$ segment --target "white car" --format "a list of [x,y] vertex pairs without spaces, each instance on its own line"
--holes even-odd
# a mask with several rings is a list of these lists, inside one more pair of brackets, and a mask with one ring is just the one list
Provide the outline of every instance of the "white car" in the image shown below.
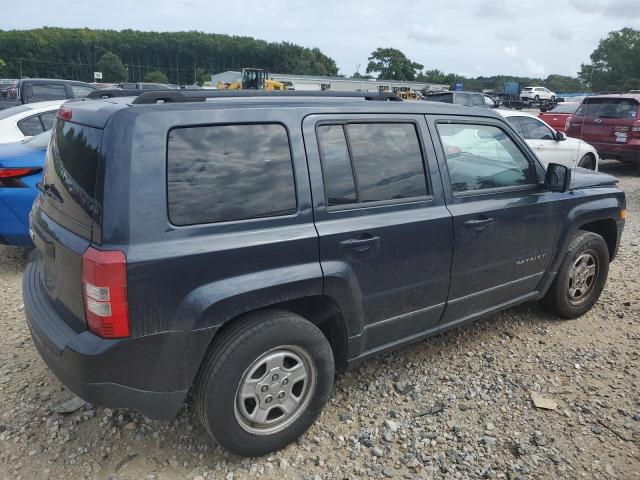
[[497,110],[525,140],[544,164],[557,163],[569,166],[577,166],[598,171],[599,157],[595,148],[585,141],[568,137],[563,132],[558,132],[536,116],[522,111],[502,110]]
[[55,121],[58,109],[66,100],[56,100],[50,101],[31,103],[0,110],[0,144],[20,141],[44,132],[51,129]]
[[546,100],[553,102],[556,100],[556,94],[544,87],[526,87],[522,89],[520,96],[521,100],[531,100],[535,101]]

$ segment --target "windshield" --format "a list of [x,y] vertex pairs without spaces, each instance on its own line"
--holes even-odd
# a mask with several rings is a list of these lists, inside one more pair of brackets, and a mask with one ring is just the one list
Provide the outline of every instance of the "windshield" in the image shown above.
[[587,98],[575,112],[576,116],[584,117],[613,118],[636,118],[638,111],[638,103],[635,99],[627,98]]
[[43,150],[47,148],[51,135],[51,130],[47,131],[39,134],[27,139],[23,140],[22,143],[36,149],[41,149]]

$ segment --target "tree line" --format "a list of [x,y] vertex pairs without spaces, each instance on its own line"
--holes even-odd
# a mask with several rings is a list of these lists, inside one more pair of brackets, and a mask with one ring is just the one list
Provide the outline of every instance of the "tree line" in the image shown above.
[[[102,71],[106,82],[134,81],[186,84],[203,82],[213,73],[244,67],[264,68],[271,72],[325,76],[338,76],[336,62],[316,48],[310,49],[286,42],[268,42],[254,38],[197,32],[155,32],[52,28],[40,29],[0,31],[0,77],[10,78],[33,77],[63,78],[92,81],[94,71]],[[514,82],[531,85],[541,85],[560,93],[609,90],[622,91],[640,88],[640,30],[625,28],[610,33],[601,41],[590,57],[591,63],[583,64],[577,77],[553,74],[543,78],[500,75],[471,78],[434,69],[425,69],[423,65],[408,58],[396,48],[379,48],[371,53],[365,74],[355,73],[352,78],[377,78],[383,80],[404,80],[447,85],[451,87],[460,82],[466,90],[492,90],[499,94],[505,83]]]
[[307,48],[287,42],[269,42],[248,37],[211,34],[193,31],[187,32],[145,32],[133,30],[107,30],[52,28],[40,28],[29,30],[0,30],[0,58],[5,63],[0,65],[0,76],[7,78],[36,77],[66,78],[87,81],[93,81],[93,72],[104,66],[111,68],[105,81],[143,81],[150,76],[174,83],[187,84],[193,83],[211,73],[244,67],[260,67],[275,72],[316,75],[336,75],[338,71],[335,61],[316,48]]

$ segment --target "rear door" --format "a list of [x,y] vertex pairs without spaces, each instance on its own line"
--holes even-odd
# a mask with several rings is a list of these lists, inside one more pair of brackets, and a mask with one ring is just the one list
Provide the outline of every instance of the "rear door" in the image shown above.
[[42,181],[42,193],[36,200],[33,210],[33,237],[39,259],[40,274],[45,291],[56,310],[75,331],[86,330],[81,278],[82,270],[82,255],[89,246],[94,225],[100,223],[101,213],[97,192],[98,165],[102,162],[101,144],[102,140],[102,130],[57,119],[55,124],[45,163],[45,172]]
[[586,98],[573,115],[572,122],[571,135],[589,142],[606,144],[623,145],[627,144],[631,137],[632,124],[639,118],[639,105],[637,100],[632,98],[621,98],[602,97],[598,98]]
[[445,192],[449,209],[453,215],[454,233],[452,275],[448,304],[442,322],[446,323],[463,319],[493,308],[533,297],[551,259],[557,229],[562,217],[554,203],[555,194],[540,190],[538,183],[543,171],[517,136],[500,121],[487,118],[434,117],[429,117],[429,125],[439,145],[438,152],[445,182]]
[[358,322],[364,332],[361,338],[363,350],[368,350],[435,327],[444,308],[449,286],[452,234],[451,216],[445,206],[432,144],[423,140],[428,134],[424,120],[421,116],[399,115],[343,116],[316,115],[305,118],[303,126],[312,186],[315,222],[320,241],[320,256],[325,282],[325,291],[335,298],[345,298],[344,304],[353,304],[353,311],[346,313]]

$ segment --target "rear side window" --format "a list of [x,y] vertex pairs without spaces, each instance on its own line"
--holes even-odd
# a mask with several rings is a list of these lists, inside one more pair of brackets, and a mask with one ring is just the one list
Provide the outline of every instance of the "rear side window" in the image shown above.
[[168,143],[167,169],[169,218],[174,225],[192,225],[290,214],[296,211],[296,200],[293,167],[287,131],[281,124],[244,124],[178,128],[170,131]]
[[30,102],[62,99],[68,98],[67,97],[65,86],[61,84],[35,84],[27,88],[27,96]]
[[635,119],[637,117],[639,104],[635,99],[625,98],[587,98],[576,111],[574,115],[580,117],[615,118],[631,118]]
[[360,123],[344,125],[323,125],[318,128],[318,139],[328,206],[344,204],[395,200],[422,197],[427,195],[427,184],[422,155],[415,125],[411,123]]
[[74,98],[84,98],[95,90],[94,88],[86,86],[80,85],[71,85],[70,87]]
[[17,122],[18,128],[24,136],[33,136],[43,132],[44,130],[41,123],[40,119],[38,115],[33,115]]

